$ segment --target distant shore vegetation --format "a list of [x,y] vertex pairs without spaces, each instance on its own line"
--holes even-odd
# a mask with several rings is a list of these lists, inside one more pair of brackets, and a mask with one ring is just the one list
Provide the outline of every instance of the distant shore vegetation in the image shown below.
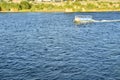
[[80,0],[71,1],[71,0],[60,2],[41,2],[37,3],[32,1],[22,1],[18,3],[14,3],[10,0],[8,1],[0,1],[0,11],[3,12],[89,12],[104,11],[120,11],[120,1],[118,2],[106,2],[97,0],[97,1],[82,0],[78,1]]

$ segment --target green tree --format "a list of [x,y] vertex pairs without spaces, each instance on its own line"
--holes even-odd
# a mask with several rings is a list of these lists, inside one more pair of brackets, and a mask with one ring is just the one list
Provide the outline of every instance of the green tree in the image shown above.
[[0,2],[4,2],[4,0],[0,0]]
[[88,8],[86,9],[95,9],[97,6],[91,3],[88,3],[86,7]]
[[1,10],[1,5],[0,7],[0,12]]
[[34,0],[27,0],[28,2],[31,1],[36,1]]
[[37,5],[32,5],[31,9],[34,10],[43,10],[44,8],[44,4],[35,4]]
[[31,4],[28,4],[30,3],[26,1],[22,1],[21,3],[20,1],[20,5],[22,9],[30,9],[31,8]]
[[17,3],[10,3],[10,8],[13,9],[17,10],[21,10],[21,6]]
[[10,9],[10,4],[6,2],[2,2],[0,5],[1,5],[2,10],[9,11]]

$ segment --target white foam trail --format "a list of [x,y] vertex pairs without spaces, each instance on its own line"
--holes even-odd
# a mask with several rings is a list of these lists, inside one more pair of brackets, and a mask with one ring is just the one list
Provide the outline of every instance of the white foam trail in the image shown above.
[[95,20],[92,22],[120,22],[120,20]]

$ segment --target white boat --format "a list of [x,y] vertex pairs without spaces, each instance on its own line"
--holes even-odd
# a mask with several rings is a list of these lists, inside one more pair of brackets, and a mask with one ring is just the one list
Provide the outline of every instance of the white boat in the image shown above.
[[77,23],[87,23],[94,22],[94,19],[93,21],[92,16],[88,15],[76,15],[74,19],[74,22]]

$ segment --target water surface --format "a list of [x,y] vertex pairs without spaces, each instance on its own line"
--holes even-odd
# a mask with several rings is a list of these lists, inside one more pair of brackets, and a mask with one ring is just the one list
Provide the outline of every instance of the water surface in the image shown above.
[[95,19],[99,20],[103,19],[105,20],[120,19],[120,12],[105,12],[103,13],[72,13],[68,14],[64,13],[0,13],[0,80],[120,80],[120,22],[100,23],[92,23],[88,24],[76,25],[73,22],[74,16],[82,14],[83,15],[92,15]]

